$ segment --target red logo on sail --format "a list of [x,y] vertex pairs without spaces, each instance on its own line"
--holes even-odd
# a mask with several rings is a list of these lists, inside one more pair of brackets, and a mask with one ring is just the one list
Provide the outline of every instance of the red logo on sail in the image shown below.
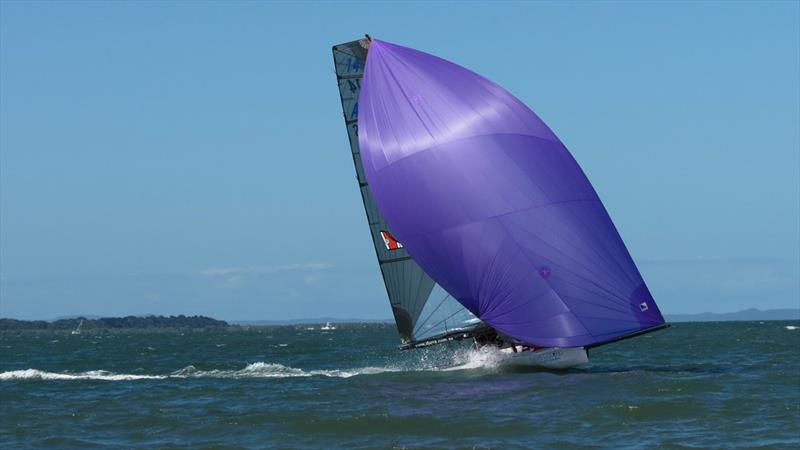
[[387,250],[394,250],[398,249],[403,248],[403,245],[399,242],[387,231],[381,231],[380,234],[385,244]]

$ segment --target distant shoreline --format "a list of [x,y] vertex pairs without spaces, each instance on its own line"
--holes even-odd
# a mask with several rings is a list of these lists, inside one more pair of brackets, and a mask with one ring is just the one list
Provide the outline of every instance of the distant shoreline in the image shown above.
[[72,331],[76,333],[93,330],[120,330],[143,329],[153,330],[164,329],[217,329],[226,328],[230,326],[227,322],[204,316],[190,316],[181,315],[177,316],[137,316],[94,318],[78,317],[66,319],[60,319],[53,321],[30,321],[5,318],[0,318],[0,331],[32,330],[47,331]]
[[[760,310],[756,308],[751,308],[745,310],[727,313],[715,313],[707,312],[691,314],[665,314],[665,319],[669,322],[707,322],[730,321],[792,320],[800,320],[800,308],[796,309],[788,308],[780,309]],[[284,325],[306,325],[323,324],[328,322],[340,324],[369,323],[384,323],[393,324],[394,320],[390,318],[384,319],[363,319],[349,318],[343,319],[325,317],[321,318],[309,318],[274,320],[231,320],[230,323],[236,325],[249,325],[254,326],[263,325],[267,326]]]
[[[144,316],[109,317],[80,316],[49,321],[39,320],[20,320],[8,318],[0,318],[0,332],[17,331],[75,331],[81,323],[81,331],[146,330],[193,330],[200,331],[205,330],[267,328],[301,326],[305,327],[320,326],[326,323],[334,323],[338,326],[351,327],[368,327],[393,326],[394,322],[390,319],[320,318],[273,320],[225,321],[205,316],[161,316],[150,315]],[[763,310],[752,308],[737,312],[727,313],[669,314],[665,316],[667,321],[673,323],[700,322],[754,321],[785,321],[800,320],[800,309],[785,309]]]
[[750,308],[742,311],[727,313],[714,313],[708,312],[693,314],[666,314],[665,317],[668,322],[712,322],[735,321],[758,321],[781,320],[800,320],[800,309],[783,309],[761,310],[754,308]]
[[389,321],[360,321],[356,319],[351,319],[347,322],[341,322],[334,319],[322,320],[315,320],[305,323],[271,323],[266,321],[258,323],[230,323],[205,316],[157,316],[150,315],[144,316],[109,317],[90,318],[82,316],[67,318],[61,318],[53,321],[35,320],[20,320],[8,318],[0,318],[0,333],[19,332],[59,332],[76,334],[102,332],[135,332],[139,331],[160,332],[178,331],[197,332],[221,330],[239,330],[264,329],[290,327],[298,328],[321,327],[328,323],[336,323],[336,327],[343,328],[367,328],[394,327],[394,323]]

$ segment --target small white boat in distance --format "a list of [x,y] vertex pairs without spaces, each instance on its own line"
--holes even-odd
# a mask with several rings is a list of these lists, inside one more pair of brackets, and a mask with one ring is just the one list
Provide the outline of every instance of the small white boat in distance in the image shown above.
[[81,329],[84,321],[82,318],[75,330],[72,330],[71,333],[73,335],[80,335],[81,333]]
[[337,328],[334,326],[329,322],[328,321],[325,325],[320,328],[320,330],[328,331],[329,330],[334,330]]

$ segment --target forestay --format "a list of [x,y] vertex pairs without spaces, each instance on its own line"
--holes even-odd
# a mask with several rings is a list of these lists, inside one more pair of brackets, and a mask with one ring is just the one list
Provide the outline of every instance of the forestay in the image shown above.
[[365,176],[359,148],[358,135],[359,94],[366,56],[366,42],[354,41],[334,46],[333,53],[342,105],[358,182],[375,250],[398,330],[404,345],[409,346],[421,345],[449,337],[464,337],[482,325],[479,320],[433,281],[408,254],[401,241],[397,241],[377,208]]

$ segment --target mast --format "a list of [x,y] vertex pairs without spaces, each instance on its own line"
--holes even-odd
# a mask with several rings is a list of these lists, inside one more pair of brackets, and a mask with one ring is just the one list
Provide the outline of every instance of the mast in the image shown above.
[[364,172],[358,138],[359,99],[364,68],[372,38],[367,34],[365,38],[333,46],[332,50],[342,106],[358,183],[375,251],[398,331],[405,349],[453,339],[457,336],[468,337],[483,324],[433,281],[410,256],[401,242],[397,240],[377,207]]

